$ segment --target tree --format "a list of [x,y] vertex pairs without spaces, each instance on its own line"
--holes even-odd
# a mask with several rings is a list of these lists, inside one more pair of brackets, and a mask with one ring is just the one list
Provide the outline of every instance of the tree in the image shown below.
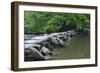
[[90,27],[90,16],[89,14],[71,13],[66,13],[52,12],[40,12],[36,11],[38,12],[34,11],[25,11],[24,14],[24,21],[25,33],[31,33],[35,34],[46,33],[59,32],[75,29],[91,28]]

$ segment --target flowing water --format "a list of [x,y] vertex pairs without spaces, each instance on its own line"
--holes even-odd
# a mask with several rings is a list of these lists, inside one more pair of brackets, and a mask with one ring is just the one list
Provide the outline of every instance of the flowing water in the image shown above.
[[53,58],[51,59],[56,60],[70,59],[81,59],[90,58],[90,40],[89,36],[78,36],[74,37],[74,38],[70,40],[65,42],[65,47],[60,48],[56,48],[56,49],[60,54],[53,56]]
[[83,59],[90,58],[90,40],[89,36],[85,36],[81,35],[82,36],[78,35],[74,37],[69,39],[70,40],[68,40],[64,42],[65,44],[65,46],[63,47],[54,48],[57,52],[59,54],[52,56],[52,58],[48,60],[60,60],[73,59]]

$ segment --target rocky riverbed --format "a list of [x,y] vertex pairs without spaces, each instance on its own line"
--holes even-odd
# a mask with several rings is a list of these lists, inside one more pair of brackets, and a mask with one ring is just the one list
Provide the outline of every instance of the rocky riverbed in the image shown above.
[[[78,47],[73,46],[75,47],[68,47],[70,48],[67,47],[75,44],[75,40],[77,35],[77,32],[74,30],[69,30],[71,31],[61,32],[48,34],[34,35],[25,35],[24,48],[24,60],[27,61],[34,61],[49,60],[64,59],[71,59],[73,58],[74,60],[74,57],[69,57],[73,54],[74,56],[75,54],[75,52],[74,54],[72,50],[72,54],[70,53],[71,51],[70,49],[70,52],[68,53],[67,53],[69,50],[69,48],[73,49],[77,50],[78,48],[78,51],[81,47],[80,48]],[[83,55],[84,56],[79,56],[76,58],[85,58],[89,57],[89,56],[89,51],[86,53],[87,52],[85,51],[86,54],[84,55],[87,55],[85,56]],[[79,42],[77,41],[80,46],[82,43],[79,43],[82,41]],[[70,42],[74,41],[74,44]],[[82,37],[81,39],[83,39]],[[80,53],[82,53],[81,51]],[[87,53],[88,54],[88,57],[87,54]],[[89,46],[88,47],[89,49]]]

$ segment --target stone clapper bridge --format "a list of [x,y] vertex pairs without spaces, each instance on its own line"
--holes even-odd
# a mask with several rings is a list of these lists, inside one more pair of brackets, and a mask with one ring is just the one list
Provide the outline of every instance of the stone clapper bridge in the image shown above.
[[27,61],[36,61],[47,60],[52,59],[53,56],[59,54],[55,48],[60,47],[64,47],[64,41],[68,41],[69,40],[74,36],[77,34],[75,30],[68,30],[70,31],[56,33],[46,34],[38,36],[34,35],[36,36],[32,35],[34,36],[26,35],[25,34],[24,49],[24,60]]

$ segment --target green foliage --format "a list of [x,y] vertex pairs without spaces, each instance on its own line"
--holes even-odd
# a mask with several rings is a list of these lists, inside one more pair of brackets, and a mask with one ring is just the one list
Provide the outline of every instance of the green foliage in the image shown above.
[[72,29],[76,29],[81,28],[81,29],[85,28],[89,28],[90,26],[90,15],[88,14],[71,13],[59,13],[55,12],[57,13],[51,12],[41,12],[29,11],[25,11],[24,14],[24,21],[25,33],[33,33],[37,34],[40,33],[44,33],[59,32],[66,31]]

